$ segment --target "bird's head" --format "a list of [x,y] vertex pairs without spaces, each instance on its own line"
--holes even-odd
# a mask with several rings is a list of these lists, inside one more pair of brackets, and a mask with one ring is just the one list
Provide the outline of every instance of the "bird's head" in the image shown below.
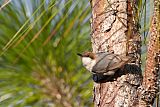
[[82,58],[82,62],[84,67],[91,72],[94,65],[96,64],[96,59],[95,61],[96,57],[95,53],[89,52],[85,52],[81,54],[80,53],[76,54],[78,55]]

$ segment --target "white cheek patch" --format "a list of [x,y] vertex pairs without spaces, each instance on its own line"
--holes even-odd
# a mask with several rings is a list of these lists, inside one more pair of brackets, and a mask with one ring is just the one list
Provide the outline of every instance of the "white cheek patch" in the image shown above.
[[85,58],[82,58],[83,66],[87,68],[86,69],[90,71],[91,72],[93,67],[96,63],[96,61],[91,59],[92,58],[87,57],[83,57]]
[[85,58],[82,58],[83,65],[86,66],[91,63],[91,59],[87,57],[83,57]]

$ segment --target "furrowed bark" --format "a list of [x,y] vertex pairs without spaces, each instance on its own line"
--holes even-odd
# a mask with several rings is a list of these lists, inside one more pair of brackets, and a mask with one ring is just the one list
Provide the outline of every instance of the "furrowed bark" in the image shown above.
[[154,2],[154,14],[152,20],[150,32],[149,44],[148,45],[147,58],[145,70],[144,75],[142,89],[140,96],[141,99],[140,104],[141,107],[152,107],[154,100],[155,96],[156,98],[156,94],[158,91],[158,83],[157,85],[158,79],[158,72],[160,72],[160,24],[159,26],[160,20],[160,1],[156,0]]
[[135,28],[136,25],[134,20],[133,19],[133,15],[132,3],[131,3],[127,0],[93,0],[89,2],[91,2],[92,12],[92,20],[91,25],[92,31],[91,35],[92,39],[91,40],[92,42],[93,52],[99,52],[104,51],[113,52],[117,54],[121,54],[124,53],[128,54],[130,53],[134,54],[135,58],[136,58],[131,65],[126,65],[124,70],[123,71],[121,70],[117,71],[115,75],[111,77],[105,77],[107,81],[99,82],[94,82],[94,103],[95,107],[138,107],[139,102],[138,95],[139,94],[137,90],[140,85],[141,85],[142,79],[141,71],[139,67],[140,65],[140,37],[137,31]]

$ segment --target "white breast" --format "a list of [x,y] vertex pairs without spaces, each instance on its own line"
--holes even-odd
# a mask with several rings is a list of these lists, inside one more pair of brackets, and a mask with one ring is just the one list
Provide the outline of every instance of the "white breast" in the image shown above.
[[91,72],[93,67],[96,63],[96,60],[94,60],[88,57],[83,57],[82,60],[83,66],[88,70]]

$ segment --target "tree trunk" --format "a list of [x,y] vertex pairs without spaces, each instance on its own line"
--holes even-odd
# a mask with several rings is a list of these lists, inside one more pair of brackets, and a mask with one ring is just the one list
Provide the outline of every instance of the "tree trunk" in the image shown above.
[[140,95],[140,106],[144,107],[148,107],[153,105],[154,99],[156,96],[157,91],[158,93],[158,86],[157,82],[158,78],[158,73],[160,70],[160,24],[159,26],[160,20],[160,1],[156,0],[154,2],[154,14],[152,18],[152,21],[150,31],[150,35],[148,47],[147,58],[146,64],[143,81],[142,88]]
[[133,8],[133,3],[130,2],[130,0],[93,0],[89,2],[91,2],[92,12],[92,20],[91,24],[92,32],[91,32],[93,52],[100,52],[104,51],[109,52],[113,52],[117,54],[121,54],[126,53],[126,55],[130,54],[131,53],[134,55],[135,59],[129,64],[125,66],[123,70],[118,70],[114,76],[103,76],[99,77],[98,75],[94,75],[93,79],[98,78],[94,83],[94,103],[95,107],[140,107],[139,102],[140,98],[144,101],[139,95],[139,94],[143,92],[144,88],[143,86],[142,88],[142,76],[140,66],[140,54],[141,42],[139,33],[137,29],[137,24],[132,14],[136,11]]

